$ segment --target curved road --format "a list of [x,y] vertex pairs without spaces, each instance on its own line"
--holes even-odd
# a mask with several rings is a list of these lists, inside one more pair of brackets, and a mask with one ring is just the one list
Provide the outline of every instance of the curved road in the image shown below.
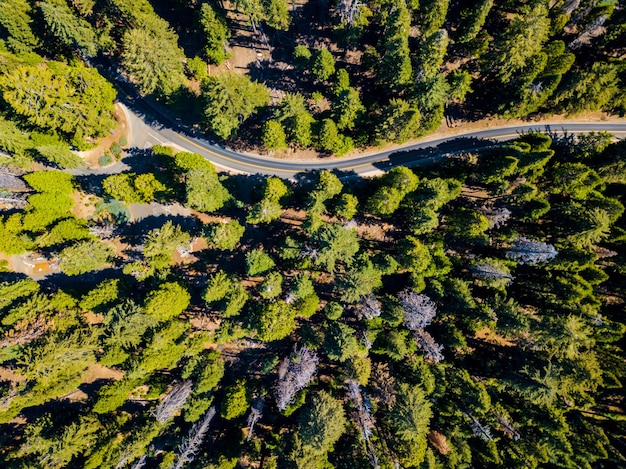
[[[182,130],[173,130],[178,126],[144,101],[130,99],[129,103],[136,110],[132,110],[127,106],[123,106],[130,126],[131,138],[130,145],[139,148],[146,148],[156,144],[173,144],[184,150],[200,154],[221,168],[235,172],[263,174],[291,178],[300,173],[324,169],[336,169],[343,172],[363,175],[387,170],[393,166],[402,165],[413,166],[447,156],[447,154],[470,148],[490,145],[493,140],[504,140],[516,138],[519,134],[531,131],[540,131],[550,133],[584,133],[594,131],[607,131],[619,138],[626,138],[626,120],[598,123],[584,123],[568,122],[544,124],[531,124],[494,128],[415,143],[391,150],[375,152],[353,158],[328,158],[319,160],[303,161],[284,160],[236,152],[200,138],[184,134]],[[161,121],[148,122],[147,116],[157,116]],[[169,122],[170,126],[166,126],[161,122]],[[137,113],[143,111],[143,116]]]

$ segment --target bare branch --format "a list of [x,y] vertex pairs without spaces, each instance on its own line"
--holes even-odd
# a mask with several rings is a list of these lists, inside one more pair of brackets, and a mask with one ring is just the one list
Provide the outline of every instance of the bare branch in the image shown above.
[[311,382],[317,371],[319,360],[317,354],[306,347],[302,347],[293,351],[289,360],[285,360],[279,369],[279,380],[275,390],[275,394],[278,410],[284,410],[292,402],[297,392],[305,387]]
[[195,424],[193,426],[189,432],[188,436],[181,444],[178,449],[178,456],[172,468],[173,469],[182,469],[187,464],[192,462],[204,439],[209,428],[210,423],[216,412],[214,407],[211,407],[204,416],[204,417]]
[[182,408],[186,401],[192,393],[192,382],[188,380],[173,387],[171,391],[167,394],[153,412],[153,414],[158,422],[162,424],[170,418],[176,415],[178,411]]

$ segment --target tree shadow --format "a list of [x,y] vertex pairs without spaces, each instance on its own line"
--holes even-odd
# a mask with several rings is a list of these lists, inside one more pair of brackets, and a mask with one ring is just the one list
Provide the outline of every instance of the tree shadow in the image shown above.
[[494,140],[483,139],[471,137],[460,137],[453,140],[449,140],[435,146],[431,146],[423,148],[400,150],[389,152],[387,160],[371,163],[374,167],[380,170],[385,171],[397,166],[402,166],[413,167],[437,163],[437,157],[444,157],[459,153],[463,153],[486,148],[494,144]]
[[120,272],[118,268],[114,267],[110,267],[99,270],[92,271],[82,274],[73,276],[69,276],[62,272],[55,273],[47,276],[38,282],[43,290],[53,291],[60,289],[72,293],[87,291],[92,289],[98,284],[105,280],[120,278]]

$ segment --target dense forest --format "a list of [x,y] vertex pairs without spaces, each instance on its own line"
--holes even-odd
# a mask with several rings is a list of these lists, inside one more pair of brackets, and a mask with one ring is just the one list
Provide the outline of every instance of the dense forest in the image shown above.
[[[0,149],[11,152],[16,146],[39,159],[62,165],[77,165],[62,144],[83,148],[89,145],[85,138],[101,134],[109,123],[104,115],[114,96],[98,72],[131,82],[141,95],[148,95],[168,106],[168,114],[186,124],[196,124],[209,135],[237,147],[284,154],[310,148],[322,154],[344,155],[354,148],[404,142],[436,130],[446,117],[450,124],[488,116],[519,117],[602,110],[622,115],[626,109],[625,79],[626,9],[616,0],[493,0],[461,1],[315,0],[292,2],[281,0],[196,1],[126,0],[2,0],[0,14],[0,87],[3,119],[0,123]],[[28,143],[5,137],[15,132],[14,124],[24,133],[35,131]],[[77,114],[84,118],[75,126]]]
[[[527,134],[510,143],[458,155],[434,166],[413,170],[398,166],[378,179],[343,179],[323,170],[310,183],[217,174],[212,164],[195,154],[158,146],[149,151],[153,172],[115,174],[96,180],[53,170],[29,172],[22,177],[29,188],[24,206],[0,217],[0,251],[11,255],[33,250],[56,258],[61,271],[38,282],[7,271],[0,286],[2,467],[171,468],[296,467],[306,469],[329,467],[453,467],[616,467],[626,464],[623,382],[626,378],[623,355],[626,236],[624,217],[625,142],[613,143],[609,134],[593,134],[573,139]],[[152,217],[128,224],[128,204],[135,202],[168,204],[178,201],[193,210],[191,216]],[[87,200],[96,208],[88,220],[75,215],[75,200]]]
[[[601,110],[620,115],[626,111],[626,9],[615,0],[333,1],[244,0],[233,2],[118,0],[0,0],[0,466],[10,468],[321,468],[626,468],[625,346],[626,262],[626,144],[603,132],[576,136],[529,133],[507,143],[492,142],[369,178],[327,170],[290,179],[221,173],[203,157],[165,145],[124,150],[126,137],[114,134],[116,96],[129,90],[163,116],[234,147],[284,155],[309,149],[338,157],[356,148],[405,142],[433,131],[442,124],[497,115],[508,119]],[[99,163],[103,167],[124,156],[132,170],[115,174],[85,170],[79,151],[94,148],[102,137],[115,139]],[[47,275],[16,273],[17,260],[48,269]],[[253,51],[252,59],[242,65],[242,50]]]

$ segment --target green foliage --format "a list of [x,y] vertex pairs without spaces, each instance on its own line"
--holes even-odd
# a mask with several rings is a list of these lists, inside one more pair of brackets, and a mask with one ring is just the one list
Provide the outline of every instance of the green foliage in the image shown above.
[[27,279],[11,282],[6,282],[0,283],[0,309],[4,309],[17,299],[27,297],[38,292],[39,290],[39,284],[33,280]]
[[40,42],[33,32],[31,25],[33,23],[32,12],[32,8],[26,0],[7,0],[0,11],[0,24],[8,34],[6,41],[8,46],[11,51],[18,54],[30,52],[39,46]]
[[348,72],[343,68],[336,70],[335,80],[336,81],[333,87],[333,94],[338,97],[342,92],[347,91],[350,87],[350,80]]
[[213,212],[218,210],[224,206],[232,197],[226,188],[220,182],[217,175],[214,171],[210,171],[203,169],[193,169],[187,173],[185,178],[186,192],[186,202],[188,206],[199,211],[206,212]]
[[265,146],[269,151],[282,150],[287,148],[286,133],[281,123],[276,120],[269,120],[263,126],[261,138]]
[[206,102],[205,115],[208,126],[217,136],[223,139],[228,139],[236,136],[240,123],[244,121],[260,107],[267,105],[269,98],[269,91],[264,85],[250,80],[248,76],[238,74],[233,72],[228,72],[207,80],[203,88],[203,95]]
[[389,421],[398,440],[395,445],[404,465],[420,465],[425,456],[426,444],[426,430],[429,426],[429,422],[432,417],[431,405],[420,387],[401,384],[396,403],[390,412]]
[[311,67],[311,72],[317,80],[323,82],[329,79],[335,72],[335,60],[330,52],[325,48],[321,48],[316,51],[314,55]]
[[279,218],[282,214],[282,207],[277,201],[265,198],[253,206],[246,217],[246,223],[252,224],[269,223]]
[[407,101],[400,99],[391,99],[389,103],[382,111],[375,129],[375,141],[381,144],[387,142],[391,142],[399,144],[405,143],[408,140],[415,137],[420,126],[421,115],[419,109]]
[[325,314],[328,319],[334,321],[339,319],[343,313],[344,309],[340,303],[334,302],[329,302],[324,309]]
[[386,89],[389,94],[396,92],[401,91],[411,83],[413,78],[413,74],[410,57],[409,40],[411,18],[408,10],[404,4],[399,4],[387,17],[385,23],[385,33],[381,41],[381,46],[379,50],[381,54],[381,58],[378,63],[377,74],[378,79]]
[[436,76],[443,63],[447,51],[449,40],[447,31],[444,28],[433,32],[428,36],[426,38],[423,46],[422,46],[418,60],[420,75],[426,80],[430,79]]
[[244,415],[248,409],[250,405],[249,399],[247,393],[245,382],[241,381],[232,386],[227,388],[225,392],[226,394],[222,403],[221,416],[227,420],[235,419]]
[[79,242],[62,250],[59,254],[60,261],[59,266],[66,275],[72,276],[81,274],[95,270],[101,269],[115,257],[115,251],[111,246],[95,240],[88,240]]
[[220,270],[209,277],[206,288],[203,293],[204,302],[211,303],[224,299],[232,287],[232,282],[226,273]]
[[24,154],[24,151],[31,146],[28,134],[22,130],[13,122],[0,117],[0,149],[10,154],[16,154],[20,155]]
[[274,301],[268,304],[259,304],[255,313],[252,325],[253,329],[256,330],[258,339],[265,342],[269,342],[283,339],[289,335],[295,327],[295,318],[296,312],[294,308],[283,301]]
[[318,133],[317,142],[317,146],[321,149],[334,154],[337,156],[343,156],[351,150],[353,149],[354,143],[350,137],[340,134],[336,123],[331,119],[327,118],[322,120]]
[[485,232],[489,227],[489,221],[485,215],[472,209],[461,208],[452,212],[445,218],[448,226],[448,232],[451,236],[470,241],[475,241],[482,238]]
[[270,272],[259,286],[259,293],[261,297],[268,300],[274,298],[278,296],[282,293],[282,283],[283,279],[281,274],[277,272]]
[[554,101],[558,107],[571,114],[587,111],[618,109],[622,106],[624,98],[620,91],[620,82],[618,74],[618,69],[613,63],[595,62],[589,71],[580,71],[572,75],[569,80],[555,96]]
[[76,16],[64,0],[48,0],[39,3],[38,5],[42,13],[48,29],[56,37],[65,45],[69,47],[77,47],[86,55],[92,57],[96,55],[99,49],[96,34],[91,25],[83,19]]
[[23,232],[22,216],[19,214],[14,214],[14,215],[0,219],[0,250],[8,255],[21,254],[34,248],[35,245],[33,239]]
[[293,285],[291,289],[291,293],[296,299],[300,300],[315,294],[315,291],[310,275],[303,272],[296,274],[293,280]]
[[259,249],[255,249],[246,253],[246,271],[249,276],[256,276],[265,272],[271,269],[275,266],[275,262],[268,254],[263,251]]
[[372,214],[380,216],[387,216],[391,215],[399,208],[400,204],[406,195],[416,189],[418,185],[418,178],[410,169],[403,167],[395,167],[383,179],[383,185],[368,199],[368,209]]
[[368,258],[361,256],[358,262],[347,271],[337,284],[337,292],[340,296],[341,300],[348,303],[354,303],[378,288],[382,285],[382,273]]
[[465,43],[474,40],[481,30],[494,3],[494,0],[481,0],[479,3],[471,8],[464,9],[461,13],[462,23],[459,29],[459,40]]
[[345,362],[359,353],[360,347],[354,330],[348,326],[338,322],[334,322],[326,328],[324,335],[324,342],[323,346],[325,352],[331,360]]
[[42,158],[48,162],[63,168],[71,169],[75,169],[83,166],[83,160],[79,157],[71,152],[67,144],[59,142],[59,144],[40,146],[35,147],[35,149]]
[[194,57],[186,60],[186,67],[191,77],[195,78],[199,81],[203,81],[208,77],[207,64],[199,57]]
[[23,178],[36,192],[53,192],[67,195],[74,192],[76,184],[74,176],[65,172],[57,171],[37,171],[25,175]]
[[306,69],[312,56],[311,52],[305,45],[299,44],[294,47],[292,55],[295,65],[302,69]]
[[186,247],[190,241],[190,235],[182,230],[180,226],[174,225],[171,221],[167,221],[161,228],[151,230],[148,234],[144,245],[143,254],[152,266],[157,269],[164,268],[170,265],[172,261],[172,256],[175,250],[180,247]]
[[300,94],[293,94],[287,93],[275,111],[275,118],[283,125],[288,141],[304,147],[310,146],[312,142],[311,126],[315,120],[308,110],[304,97]]
[[[208,173],[217,174],[215,167],[210,161],[198,154],[189,152],[178,152],[174,155],[172,155],[172,149],[165,147],[163,150],[159,149],[160,150],[154,154],[158,154],[168,156],[174,156],[174,163],[178,169],[186,173],[196,169],[201,169]],[[153,153],[155,150],[153,146]]]
[[118,300],[120,292],[119,287],[120,279],[110,279],[102,282],[83,296],[80,301],[80,307],[85,310],[89,310],[93,311],[97,308],[105,307]]
[[237,220],[231,220],[227,222],[218,222],[210,224],[206,231],[206,235],[205,236],[209,245],[217,249],[233,251],[241,239],[245,231],[245,227],[240,224]]
[[176,34],[160,17],[158,22],[146,26],[127,30],[122,37],[123,52],[122,54],[123,64],[128,73],[137,84],[141,92],[147,94],[155,93],[166,96],[170,95],[180,88],[185,79],[182,60],[184,56],[183,52],[178,46],[178,38]]
[[313,260],[316,266],[322,267],[331,274],[335,273],[338,262],[349,266],[352,262],[353,258],[359,249],[359,243],[357,234],[354,230],[346,228],[336,222],[332,224],[325,224],[313,235],[313,240],[318,247],[317,255]]
[[205,40],[205,54],[210,62],[219,65],[229,56],[226,51],[227,40],[232,35],[223,17],[214,10],[209,3],[202,3],[200,9],[200,17],[199,21],[203,31]]
[[166,188],[162,183],[158,181],[152,173],[141,174],[131,173],[122,173],[109,176],[103,181],[103,191],[110,197],[128,203],[149,203],[154,201],[158,193],[164,191]]
[[301,438],[304,452],[313,455],[324,456],[327,452],[332,451],[335,444],[339,439],[343,433],[347,422],[343,408],[339,402],[326,392],[322,392],[313,395],[311,399],[303,409],[299,418],[299,427],[298,434]]
[[186,289],[178,283],[172,282],[161,284],[157,289],[151,291],[146,298],[144,307],[147,314],[160,322],[168,321],[178,316],[184,312],[189,305],[190,299],[190,295]]
[[357,214],[358,208],[358,199],[352,194],[345,193],[340,195],[335,205],[335,212],[337,216],[348,220],[353,218]]
[[497,64],[496,75],[500,83],[506,83],[527,64],[529,59],[537,54],[548,37],[550,25],[547,8],[541,2],[533,5],[525,5],[519,8],[519,12],[513,16],[507,29],[500,34],[496,41],[494,55],[492,63]]
[[15,458],[35,457],[35,461],[42,466],[58,469],[68,466],[75,457],[84,454],[89,454],[90,450],[96,443],[102,428],[100,422],[93,416],[82,417],[77,421],[65,426],[62,432],[55,434],[49,434],[48,430],[52,425],[51,416],[47,415],[37,420],[33,425],[29,427],[25,435],[26,440],[15,454]]
[[359,92],[355,89],[349,86],[346,90],[340,92],[333,104],[333,119],[336,121],[338,130],[353,129],[358,120],[361,116],[365,109],[360,100]]
[[94,237],[90,232],[85,221],[74,218],[70,218],[60,221],[47,231],[34,240],[39,248],[57,245],[69,241],[84,240],[91,239]]
[[21,66],[0,77],[0,90],[6,103],[14,113],[36,128],[48,131],[59,132],[69,140],[81,141],[84,137],[101,135],[114,126],[111,115],[115,93],[113,87],[94,69],[79,65],[69,66],[54,61],[44,66]]
[[267,0],[263,2],[263,7],[265,15],[265,20],[268,25],[273,28],[279,30],[287,31],[290,25],[289,6],[287,0]]

